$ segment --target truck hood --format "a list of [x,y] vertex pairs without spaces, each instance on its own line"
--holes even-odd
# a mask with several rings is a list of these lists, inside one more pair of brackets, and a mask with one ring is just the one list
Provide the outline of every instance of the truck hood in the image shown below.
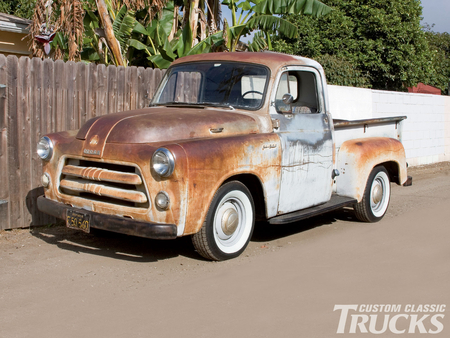
[[76,137],[81,140],[85,140],[84,155],[100,156],[106,143],[143,143],[166,142],[198,138],[213,137],[222,137],[240,135],[260,132],[257,121],[250,116],[234,111],[211,108],[173,107],[153,107],[143,109],[112,114],[91,119],[80,129]]

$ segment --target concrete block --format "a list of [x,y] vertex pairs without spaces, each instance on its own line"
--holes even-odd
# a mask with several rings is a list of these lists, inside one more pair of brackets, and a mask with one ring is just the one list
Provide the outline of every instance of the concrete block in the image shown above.
[[405,152],[407,160],[408,160],[418,157],[417,152],[418,154],[417,149],[405,149]]
[[406,151],[414,149],[414,141],[410,139],[406,139],[403,137],[402,141],[403,147],[404,145],[405,151]]
[[404,95],[402,96],[403,104],[408,105],[411,103],[411,95]]
[[423,99],[422,95],[418,94],[413,94],[415,95],[411,95],[411,103],[415,105],[422,105],[423,103]]

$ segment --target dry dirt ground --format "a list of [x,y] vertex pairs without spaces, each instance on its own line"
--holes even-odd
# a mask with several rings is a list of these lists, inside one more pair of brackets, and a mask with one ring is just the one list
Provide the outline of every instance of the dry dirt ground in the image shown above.
[[[251,244],[241,257],[230,261],[215,263],[203,260],[195,252],[188,237],[170,241],[155,241],[107,233],[87,234],[67,229],[62,225],[0,232],[0,338],[27,337],[252,337],[370,337],[427,336],[450,337],[450,162],[435,165],[411,168],[409,172],[414,178],[412,187],[393,186],[391,204],[387,216],[380,223],[368,224],[356,222],[350,210],[343,210],[289,225],[277,227],[258,222]],[[360,307],[367,305],[388,305],[393,309],[367,313]],[[419,305],[441,305],[436,312],[426,312]],[[358,305],[357,311],[350,309],[346,318],[341,305]],[[340,320],[343,334],[338,333]],[[375,336],[375,330],[385,332]]]

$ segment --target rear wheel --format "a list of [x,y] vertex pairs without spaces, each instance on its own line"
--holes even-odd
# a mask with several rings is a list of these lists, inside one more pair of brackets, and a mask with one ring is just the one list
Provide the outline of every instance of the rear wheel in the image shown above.
[[354,208],[356,216],[360,221],[369,222],[376,222],[382,219],[386,212],[387,211],[390,199],[390,183],[389,176],[384,166],[378,166],[374,168],[369,176],[364,193],[363,198],[360,202],[356,204]]
[[248,244],[253,232],[254,224],[254,203],[250,192],[245,185],[238,181],[231,181],[220,187],[216,193],[213,199],[207,214],[206,219],[200,231],[192,236],[192,240],[195,248],[199,254],[208,259],[217,261],[229,259],[239,256],[245,249]]

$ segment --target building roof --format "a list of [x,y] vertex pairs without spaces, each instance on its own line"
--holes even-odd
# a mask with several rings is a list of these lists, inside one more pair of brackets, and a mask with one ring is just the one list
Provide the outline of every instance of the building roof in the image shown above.
[[29,33],[29,29],[28,28],[32,21],[27,19],[20,18],[15,16],[3,13],[0,13],[0,31],[6,31],[10,32],[27,34]]
[[441,90],[438,88],[428,85],[422,84],[424,83],[420,83],[415,87],[410,87],[408,88],[408,92],[415,93],[421,93],[428,94],[441,95]]

